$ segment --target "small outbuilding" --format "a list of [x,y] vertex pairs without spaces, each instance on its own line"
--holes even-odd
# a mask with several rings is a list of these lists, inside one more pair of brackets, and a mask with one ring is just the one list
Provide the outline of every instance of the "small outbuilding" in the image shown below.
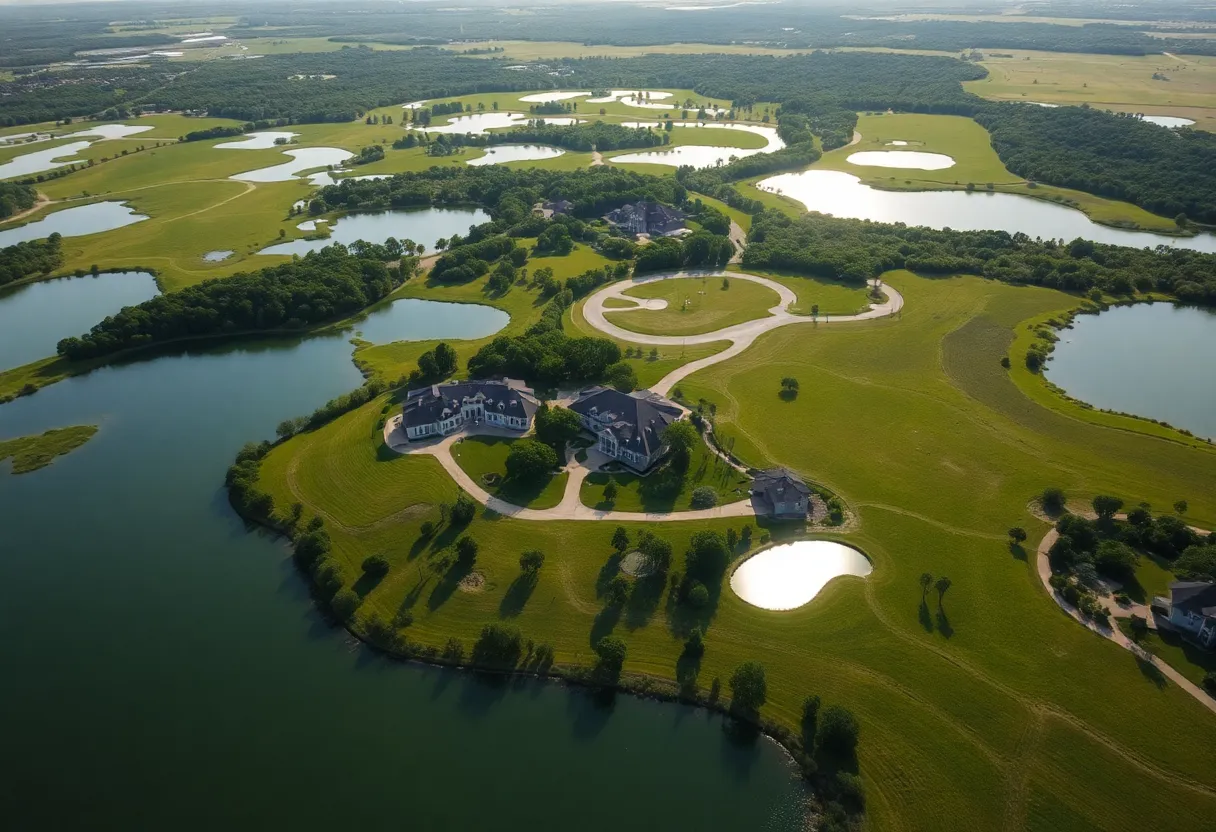
[[778,519],[803,520],[811,513],[811,490],[797,475],[784,467],[762,470],[754,476],[750,491],[752,504],[756,515]]

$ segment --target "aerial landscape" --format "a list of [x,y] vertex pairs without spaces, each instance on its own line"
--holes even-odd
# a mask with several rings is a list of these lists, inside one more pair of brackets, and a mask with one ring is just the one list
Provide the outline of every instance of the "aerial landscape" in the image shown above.
[[836,3],[793,0],[587,0],[583,2],[251,0],[0,1],[0,652],[7,771],[0,788],[7,829],[266,828],[861,830],[1216,830],[1216,8],[1193,0]]

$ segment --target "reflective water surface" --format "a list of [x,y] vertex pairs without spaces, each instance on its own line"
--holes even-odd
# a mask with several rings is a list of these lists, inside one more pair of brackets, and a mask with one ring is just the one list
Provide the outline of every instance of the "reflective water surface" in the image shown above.
[[809,540],[779,545],[763,551],[742,563],[731,576],[730,585],[739,597],[751,604],[768,610],[789,610],[808,604],[831,579],[844,575],[864,577],[872,572],[872,564],[862,553],[851,547],[833,541]]

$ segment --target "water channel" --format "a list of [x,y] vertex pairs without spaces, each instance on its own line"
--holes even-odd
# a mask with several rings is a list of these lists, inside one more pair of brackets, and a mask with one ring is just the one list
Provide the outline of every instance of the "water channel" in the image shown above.
[[1207,438],[1216,438],[1216,364],[1210,357],[1216,354],[1216,311],[1154,303],[1115,307],[1096,315],[1077,315],[1072,328],[1063,331],[1045,371],[1046,377],[1073,397],[1103,409],[1128,413],[1164,421]]
[[293,341],[283,339],[186,352],[106,368],[0,406],[0,439],[69,424],[99,424],[101,430],[89,444],[34,474],[0,477],[4,545],[0,550],[0,652],[5,753],[14,764],[0,783],[0,803],[12,828],[142,827],[183,829],[384,826],[436,829],[536,830],[547,818],[576,818],[579,829],[614,831],[639,822],[654,828],[802,830],[802,790],[785,755],[769,741],[743,741],[706,713],[623,696],[604,704],[581,692],[534,682],[485,682],[472,675],[386,661],[359,647],[319,617],[281,542],[244,526],[228,507],[222,486],[226,466],[244,442],[271,437],[279,420],[304,413],[361,383],[344,334]]
[[1079,237],[1098,242],[1136,247],[1175,246],[1211,253],[1216,252],[1216,234],[1205,233],[1192,237],[1178,237],[1114,228],[1095,223],[1080,211],[1047,201],[1013,194],[954,191],[884,191],[862,184],[858,177],[846,173],[826,170],[809,170],[770,177],[757,183],[759,188],[788,196],[802,203],[809,210],[841,217],[960,230],[1000,229],[1011,233],[1022,232],[1033,238],[1072,240]]

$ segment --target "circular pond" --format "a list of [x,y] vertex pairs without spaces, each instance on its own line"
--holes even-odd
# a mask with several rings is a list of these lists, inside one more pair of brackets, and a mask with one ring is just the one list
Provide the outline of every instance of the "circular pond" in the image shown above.
[[860,551],[840,543],[824,540],[807,540],[777,546],[763,551],[747,560],[736,569],[730,579],[731,589],[745,602],[768,610],[788,610],[798,608],[810,602],[831,579],[842,575],[867,576],[872,570],[872,564]]
[[952,157],[943,154],[915,151],[861,151],[848,156],[847,161],[852,164],[862,166],[871,166],[902,169],[939,170],[952,167],[955,163]]

